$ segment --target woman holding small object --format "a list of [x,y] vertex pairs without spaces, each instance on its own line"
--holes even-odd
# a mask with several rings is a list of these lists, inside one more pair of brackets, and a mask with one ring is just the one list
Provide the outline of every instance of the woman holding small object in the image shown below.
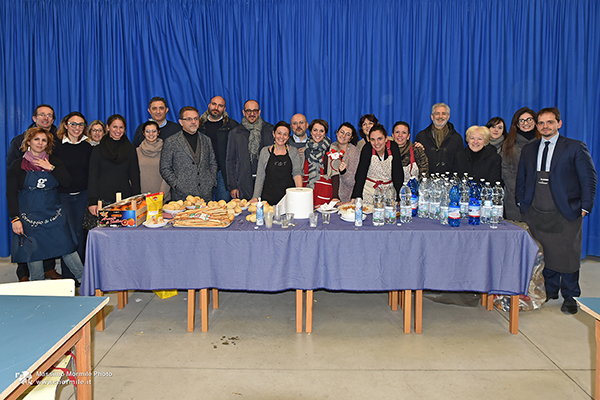
[[99,199],[106,202],[111,203],[115,201],[117,192],[122,193],[122,198],[126,198],[141,192],[140,183],[140,174],[136,150],[125,134],[126,126],[126,120],[120,115],[116,114],[109,117],[107,121],[108,134],[102,138],[99,145],[94,148],[90,161],[90,169],[88,191],[88,207],[91,215],[97,215],[98,210],[97,203]]
[[355,176],[359,161],[360,153],[356,146],[350,143],[351,138],[356,135],[356,131],[353,125],[345,121],[339,128],[336,133],[337,139],[331,146],[328,159],[329,163],[328,169],[340,172],[332,176],[332,198],[339,198],[341,202],[350,202],[351,196],[355,181]]
[[388,140],[387,132],[382,125],[376,125],[371,128],[370,135],[370,141],[363,148],[361,152],[360,159],[356,175],[356,180],[352,194],[352,203],[356,198],[361,197],[366,204],[373,204],[373,195],[376,189],[381,187],[384,191],[388,186],[393,186],[398,194],[404,182],[404,174],[399,147],[394,143]]
[[311,135],[307,141],[304,154],[305,155],[304,174],[304,186],[308,187],[313,189],[313,205],[317,207],[332,200],[333,194],[331,177],[338,172],[328,170],[327,154],[331,145],[331,141],[327,136],[329,126],[327,122],[321,119],[314,119],[309,126]]
[[80,280],[83,273],[83,265],[76,250],[77,246],[66,219],[63,213],[58,186],[70,186],[72,179],[66,168],[60,159],[52,154],[54,137],[50,132],[42,128],[35,127],[28,130],[25,134],[21,150],[25,152],[23,158],[13,162],[7,172],[7,199],[13,234],[11,257],[13,262],[28,263],[31,280],[41,280],[45,278],[43,266],[43,259],[63,257],[65,263],[76,279]]
[[290,136],[290,125],[284,121],[280,121],[274,127],[273,135],[274,137],[274,144],[270,146],[266,146],[262,148],[259,156],[256,180],[254,188],[253,197],[250,201],[252,203],[256,202],[258,197],[272,205],[277,204],[283,197],[286,193],[286,189],[292,187],[302,187],[302,176],[301,159],[300,154],[297,148],[288,146],[288,140]]
[[161,175],[159,170],[161,153],[163,145],[163,141],[159,136],[159,125],[154,121],[148,121],[142,125],[142,132],[145,138],[136,150],[137,154],[140,172],[141,193],[151,193],[164,192],[164,201],[170,200],[170,188]]
[[404,181],[405,185],[411,178],[417,178],[422,174],[428,175],[429,171],[429,164],[427,156],[421,144],[415,145],[410,141],[410,127],[408,123],[401,121],[394,123],[392,137],[399,147],[401,156],[404,173]]

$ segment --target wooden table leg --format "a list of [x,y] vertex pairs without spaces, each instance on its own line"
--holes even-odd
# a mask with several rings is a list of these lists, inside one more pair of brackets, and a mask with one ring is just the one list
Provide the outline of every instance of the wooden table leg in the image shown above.
[[398,297],[399,291],[392,291],[391,294],[391,310],[393,311],[397,311],[398,309],[398,302],[399,304]]
[[[96,317],[97,327],[97,331],[100,332],[104,330],[105,328],[104,312],[104,308],[103,308],[97,313]],[[95,291],[95,296],[99,297],[103,297],[103,293],[101,290],[97,289]]]
[[193,332],[195,328],[195,308],[196,290],[188,290],[188,301],[187,324],[187,331],[189,332]]
[[388,305],[391,306],[392,306],[392,291],[388,291]]
[[83,375],[92,371],[91,364],[91,333],[90,322],[88,321],[82,328],[83,332],[81,339],[75,344],[76,364],[76,371],[82,373],[82,377],[78,379],[77,390],[77,398],[80,400],[92,400],[92,376]]
[[406,334],[410,334],[411,330],[411,326],[412,298],[412,290],[404,290],[404,314],[403,312],[404,318],[404,333]]
[[209,297],[208,289],[201,289],[200,291],[200,295],[201,323],[201,331],[203,332],[207,332],[208,330],[208,295]]
[[509,330],[511,334],[518,334],[519,312],[519,295],[511,295],[510,313],[509,320]]
[[125,305],[125,299],[124,297],[125,291],[118,291],[118,307],[119,309],[123,309]]
[[594,399],[600,399],[600,320],[596,320],[596,387]]
[[129,304],[128,303],[128,290],[125,290],[123,293],[124,306],[125,305]]
[[399,295],[399,305],[401,309],[404,309],[404,291],[402,290]]
[[296,290],[296,332],[298,333],[302,333],[303,331],[303,290]]
[[486,309],[489,311],[491,311],[493,310],[493,306],[494,296],[493,294],[488,294]]
[[219,307],[219,293],[218,289],[214,289],[213,287],[212,291],[213,303],[213,309],[218,309]]
[[487,293],[481,293],[481,306],[482,306],[486,307],[487,303],[488,295]]
[[414,325],[415,333],[420,334],[422,333],[422,326],[423,304],[423,290],[415,290],[415,321]]
[[306,333],[311,333],[312,331],[313,313],[313,290],[307,290],[306,293]]

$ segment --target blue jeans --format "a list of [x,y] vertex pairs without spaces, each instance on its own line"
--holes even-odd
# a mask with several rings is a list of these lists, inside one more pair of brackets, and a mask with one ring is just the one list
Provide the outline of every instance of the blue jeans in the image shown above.
[[213,188],[213,200],[217,201],[222,200],[224,200],[228,202],[231,200],[230,192],[226,189],[223,177],[221,172],[220,169],[217,173],[217,184],[216,188]]
[[[81,281],[82,276],[83,272],[83,265],[79,257],[78,253],[74,251],[73,253],[61,256],[67,267],[73,274],[75,279]],[[42,260],[36,261],[27,263],[28,265],[30,276],[30,280],[44,280],[45,278],[44,269]]]

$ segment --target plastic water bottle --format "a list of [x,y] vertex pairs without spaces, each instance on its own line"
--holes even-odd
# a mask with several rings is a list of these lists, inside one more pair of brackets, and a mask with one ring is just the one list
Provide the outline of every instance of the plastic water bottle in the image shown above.
[[355,227],[362,227],[363,223],[363,203],[361,198],[359,197],[360,198],[356,198],[355,205]]
[[489,224],[492,216],[492,188],[489,182],[485,182],[485,186],[481,190],[481,200],[482,204],[481,213],[481,224]]
[[460,190],[457,184],[456,184],[451,187],[449,194],[450,201],[448,211],[448,225],[452,227],[460,227],[461,214],[460,199],[461,199]]
[[264,211],[263,204],[260,197],[259,196],[258,201],[258,202],[256,206],[256,225],[261,227],[264,223]]
[[397,211],[397,200],[396,202],[397,196],[396,191],[393,185],[389,185],[385,191],[385,195],[384,214],[385,224],[395,224],[397,217],[396,213]]
[[439,217],[440,221],[442,225],[448,225],[449,203],[449,197],[448,193],[445,189],[445,185],[443,191],[442,189],[442,193],[439,210],[440,208]]
[[412,178],[408,181],[407,186],[410,188],[411,192],[411,199],[412,217],[416,217],[418,214],[419,189],[419,185],[416,179]]
[[479,185],[475,182],[473,182],[469,190],[469,199],[468,215],[469,225],[480,225],[480,210],[481,206],[480,197],[480,190]]
[[400,223],[408,223],[412,222],[413,212],[412,196],[413,197],[412,191],[406,184],[401,187],[400,192]]
[[421,218],[427,218],[429,214],[429,187],[426,176],[425,178],[423,178],[419,189],[418,210],[418,216]]
[[496,229],[498,225],[503,219],[503,206],[504,190],[501,185],[500,182],[496,182],[496,184],[492,190],[492,204],[493,202],[492,215],[490,225],[491,229]]
[[430,191],[429,216],[430,219],[439,219],[440,215],[440,206],[442,194],[442,185],[440,179],[431,182]]
[[384,202],[384,193],[380,185],[375,191],[373,195],[373,215],[372,222],[374,226],[383,226],[385,221],[384,216],[385,209]]
[[461,183],[459,188],[460,194],[459,202],[461,218],[466,220],[468,217],[469,191],[469,185],[467,179],[463,179]]

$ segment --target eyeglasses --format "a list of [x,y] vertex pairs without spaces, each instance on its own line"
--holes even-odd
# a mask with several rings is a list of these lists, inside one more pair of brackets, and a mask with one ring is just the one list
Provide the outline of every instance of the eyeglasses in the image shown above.
[[254,109],[252,110],[248,109],[243,111],[248,114],[256,114],[261,110],[257,109]]
[[99,128],[95,129],[92,129],[91,132],[94,133],[104,133],[104,130]]
[[68,124],[72,127],[84,127],[85,125],[85,123],[83,122],[79,123],[73,122],[68,122]]
[[306,124],[307,121],[295,121],[297,122],[293,122],[292,125],[292,126],[296,126],[302,124]]
[[182,118],[183,121],[190,122],[195,122],[199,121],[199,117],[190,117],[188,118]]
[[53,114],[47,114],[39,113],[35,115],[39,118],[44,118],[44,117],[52,119],[54,118]]
[[149,134],[153,133],[157,133],[157,130],[145,130],[144,133],[148,133]]
[[521,123],[529,123],[535,120],[532,119],[534,118],[528,117],[530,118],[523,119],[519,119],[518,122]]
[[352,136],[352,132],[347,132],[340,130],[338,132],[339,135],[347,137],[351,137]]
[[32,243],[34,243],[30,240],[24,232],[23,234],[19,235],[19,246],[22,247],[25,239]]

